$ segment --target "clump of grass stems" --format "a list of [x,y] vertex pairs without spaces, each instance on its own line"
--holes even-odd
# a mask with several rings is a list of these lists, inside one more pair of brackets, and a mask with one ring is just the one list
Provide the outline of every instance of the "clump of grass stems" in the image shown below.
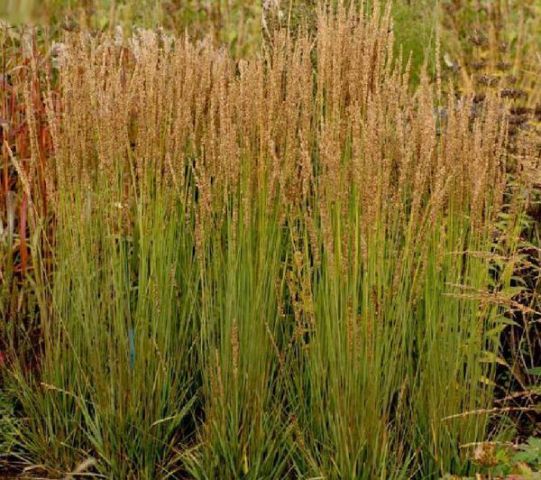
[[[446,472],[469,473],[473,468],[461,446],[488,438],[495,361],[514,257],[516,227],[528,181],[518,174],[515,190],[508,186],[506,121],[499,100],[487,98],[483,111],[473,118],[470,99],[444,98],[422,72],[419,87],[410,87],[408,67],[394,57],[390,10],[376,2],[369,8],[320,7],[315,35],[277,33],[263,56],[241,61],[206,44],[143,30],[129,39],[75,35],[68,38],[59,71],[60,97],[45,93],[54,154],[48,175],[55,226],[52,242],[54,272],[38,281],[43,341],[39,367],[30,372],[15,362],[7,379],[24,412],[17,438],[31,460],[65,473],[92,455],[96,472],[108,478],[422,478],[436,478]],[[496,250],[508,263],[502,274],[494,275],[493,260]],[[504,210],[509,221],[494,234]],[[532,151],[525,144],[520,158],[532,159]],[[36,254],[33,268],[42,268]]]

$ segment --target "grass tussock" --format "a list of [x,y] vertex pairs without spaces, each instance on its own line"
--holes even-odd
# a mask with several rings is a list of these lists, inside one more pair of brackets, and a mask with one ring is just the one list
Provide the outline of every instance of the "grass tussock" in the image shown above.
[[143,30],[128,38],[71,34],[57,60],[60,94],[44,93],[53,152],[44,180],[53,219],[37,215],[37,230],[55,222],[48,247],[53,253],[52,269],[37,250],[32,258],[34,271],[52,273],[36,276],[42,339],[39,363],[30,370],[13,358],[7,383],[24,413],[14,435],[26,459],[44,464],[52,474],[72,471],[80,462],[107,478],[258,478],[437,478],[447,472],[466,474],[475,470],[464,447],[502,432],[498,422],[489,423],[500,334],[506,324],[523,204],[530,187],[529,171],[536,165],[536,153],[527,141],[518,142],[514,158],[508,156],[506,119],[501,99],[488,97],[482,109],[473,109],[471,99],[444,95],[421,73],[418,87],[411,88],[409,68],[395,58],[391,11],[376,2],[368,8],[319,8],[315,35],[276,33],[262,56],[240,61],[206,43]]

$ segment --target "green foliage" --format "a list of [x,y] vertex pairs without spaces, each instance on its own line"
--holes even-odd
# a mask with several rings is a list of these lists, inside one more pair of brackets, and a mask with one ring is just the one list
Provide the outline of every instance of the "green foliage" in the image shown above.
[[481,444],[476,448],[475,455],[475,460],[482,468],[483,473],[490,478],[504,478],[518,476],[518,478],[526,480],[534,480],[540,478],[541,474],[541,438],[530,437],[525,443],[517,445],[505,444]]
[[15,413],[14,402],[14,398],[1,388],[0,389],[0,468],[3,462],[7,461],[7,456],[13,453],[13,448],[17,440],[17,429],[18,421]]
[[[43,319],[47,355],[43,359],[41,385],[28,384],[19,377],[18,389],[25,393],[20,399],[24,411],[29,413],[23,442],[37,458],[47,459],[52,466],[68,471],[90,451],[98,458],[99,471],[110,472],[113,478],[156,477],[159,470],[166,471],[175,444],[186,439],[181,432],[193,401],[196,372],[192,345],[196,342],[198,327],[194,319],[197,270],[192,257],[192,244],[184,223],[185,215],[171,199],[159,193],[152,200],[121,207],[132,210],[137,219],[131,231],[123,231],[122,211],[115,201],[119,192],[110,186],[108,177],[101,177],[94,186],[100,197],[81,191],[73,191],[65,184],[59,207],[56,253],[59,259],[52,287],[53,306],[50,319]],[[68,444],[78,445],[78,453],[72,452]],[[104,219],[103,212],[109,212],[112,221]],[[178,220],[164,222],[166,218]]]
[[393,13],[395,42],[395,51],[401,51],[405,62],[411,59],[412,79],[417,82],[422,67],[426,61],[433,73],[436,62],[441,61],[436,56],[436,49],[437,35],[441,35],[439,28],[441,14],[439,0],[419,0],[415,1],[400,0],[393,2]]
[[72,31],[87,28],[94,30],[111,30],[120,25],[129,33],[136,28],[164,28],[168,31],[182,36],[187,30],[193,38],[211,37],[218,43],[228,45],[234,54],[243,55],[254,52],[261,40],[261,30],[260,25],[261,11],[259,2],[246,2],[242,0],[219,0],[210,2],[202,0],[23,0],[9,0],[0,7],[0,15],[13,24],[37,23],[53,31],[57,38],[62,30]]
[[[119,24],[130,30],[135,26],[149,28],[164,27],[171,32],[182,33],[187,29],[195,36],[214,35],[217,40],[230,46],[236,53],[243,55],[253,51],[261,41],[261,8],[258,2],[245,2],[241,0],[208,2],[201,0],[87,0],[82,2],[70,0],[25,0],[11,3],[9,0],[0,13],[13,23],[27,22],[33,20],[52,26],[64,26],[84,24],[101,30]],[[425,58],[434,65],[435,42],[439,17],[439,0],[423,0],[412,2],[405,0],[395,0],[393,4],[393,13],[396,50],[402,50],[405,63],[411,55],[413,78],[416,82]],[[270,22],[270,27],[287,27],[292,30],[308,25],[314,26],[318,3],[313,0],[283,0],[278,2],[280,19],[274,23]]]
[[525,445],[519,445],[519,451],[513,455],[512,460],[515,463],[523,462],[534,468],[541,468],[541,438],[530,437]]

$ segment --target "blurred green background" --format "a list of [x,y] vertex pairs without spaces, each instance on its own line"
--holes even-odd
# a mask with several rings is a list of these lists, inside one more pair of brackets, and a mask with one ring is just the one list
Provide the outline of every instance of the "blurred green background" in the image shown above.
[[[228,45],[234,53],[241,56],[254,51],[260,43],[262,36],[261,20],[264,0],[52,0],[0,0],[0,15],[10,24],[32,23],[44,25],[51,30],[72,29],[84,26],[93,29],[105,30],[120,24],[128,32],[136,26],[150,28],[159,26],[178,34],[188,31],[194,37],[210,35],[220,42]],[[402,45],[404,51],[412,53],[415,66],[421,63],[427,48],[432,48],[438,12],[438,0],[395,0],[393,7],[397,44]],[[320,0],[271,0],[268,5],[277,5],[282,12],[281,19],[295,28],[299,23],[310,21]]]

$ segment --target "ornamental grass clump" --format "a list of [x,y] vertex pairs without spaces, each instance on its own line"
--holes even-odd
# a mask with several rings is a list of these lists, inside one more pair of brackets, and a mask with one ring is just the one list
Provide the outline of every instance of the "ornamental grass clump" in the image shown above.
[[[239,61],[207,44],[142,30],[128,40],[77,34],[68,38],[59,73],[59,96],[44,93],[54,154],[50,160],[47,180],[54,223],[52,274],[36,284],[41,300],[42,347],[39,365],[30,372],[14,364],[10,382],[24,413],[17,438],[30,459],[58,472],[70,471],[82,462],[106,478],[424,478],[473,471],[464,447],[490,435],[488,410],[492,406],[494,367],[513,268],[516,224],[529,183],[516,165],[508,166],[506,120],[499,100],[488,98],[483,110],[473,112],[471,98],[443,97],[423,73],[418,87],[412,89],[401,59],[394,59],[391,11],[375,2],[370,9],[320,8],[315,36],[277,32],[262,56]],[[533,161],[533,152],[524,146],[523,157]],[[512,169],[515,188],[507,182]],[[43,268],[36,254],[35,269]]]

